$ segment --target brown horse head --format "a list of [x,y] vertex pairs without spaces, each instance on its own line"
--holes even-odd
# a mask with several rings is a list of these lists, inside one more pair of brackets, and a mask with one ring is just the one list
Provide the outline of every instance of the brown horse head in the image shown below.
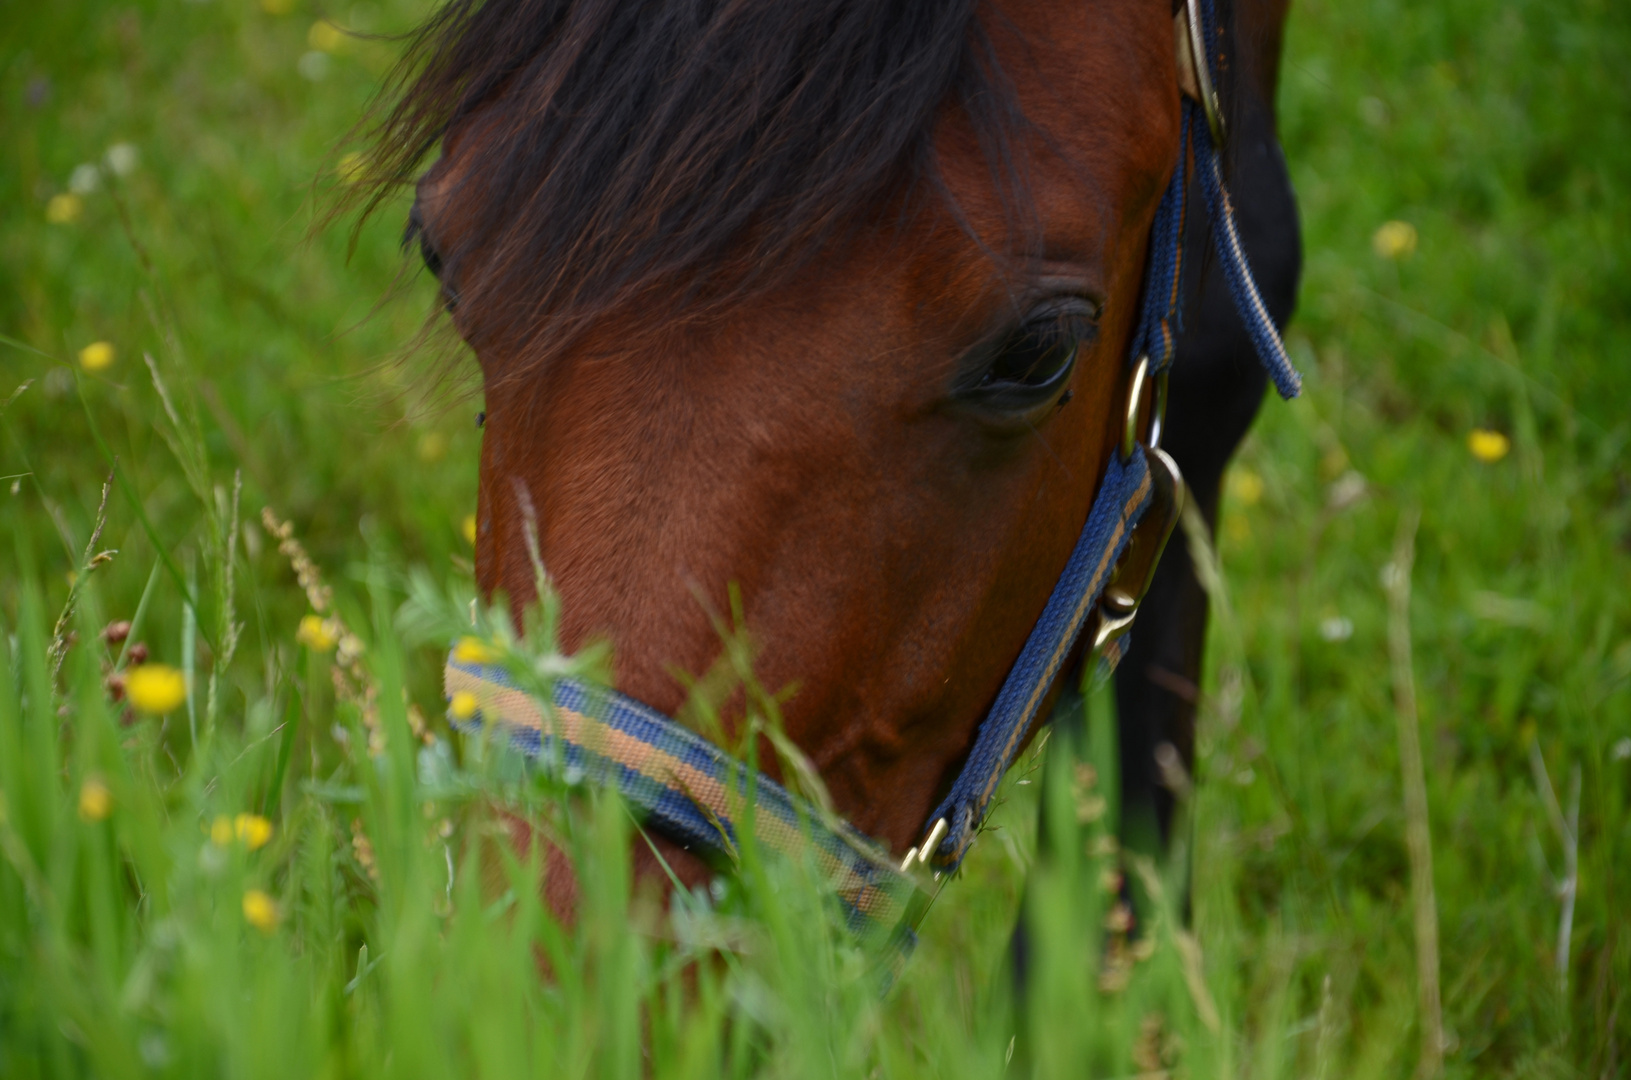
[[1116,440],[1151,219],[1179,155],[1180,102],[1170,0],[457,0],[419,34],[405,91],[383,127],[381,175],[401,175],[439,141],[442,155],[419,183],[413,225],[484,375],[487,416],[481,463],[476,564],[480,587],[524,604],[534,592],[523,527],[534,509],[543,559],[562,599],[564,645],[610,639],[619,691],[671,713],[686,697],[673,671],[704,672],[722,648],[714,619],[735,584],[765,686],[797,686],[784,708],[785,730],[819,769],[842,815],[899,852],[909,846],[957,767],[1070,553]]

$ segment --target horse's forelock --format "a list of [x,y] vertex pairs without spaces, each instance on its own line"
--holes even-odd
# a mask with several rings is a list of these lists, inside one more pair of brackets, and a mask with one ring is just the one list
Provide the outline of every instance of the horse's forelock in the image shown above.
[[930,140],[937,114],[949,99],[967,111],[1000,186],[1013,191],[1009,133],[1018,114],[974,12],[978,0],[454,0],[417,31],[376,112],[366,174],[352,196],[372,210],[470,117],[491,112],[500,119],[462,147],[456,182],[444,198],[461,220],[456,242],[432,235],[447,279],[489,334],[551,354],[609,313],[638,310],[630,332],[676,318],[704,319],[776,286],[877,212],[905,208],[933,170]]

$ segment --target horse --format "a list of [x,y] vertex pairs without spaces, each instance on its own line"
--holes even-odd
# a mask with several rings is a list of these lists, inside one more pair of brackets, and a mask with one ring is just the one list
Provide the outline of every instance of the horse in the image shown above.
[[[618,695],[669,716],[687,701],[678,672],[705,673],[721,653],[716,614],[738,603],[764,686],[797,688],[781,707],[785,733],[818,773],[839,816],[892,859],[940,850],[923,826],[972,755],[978,731],[1073,553],[1105,476],[1130,434],[1128,353],[1146,300],[1159,220],[1174,195],[1202,201],[1184,96],[1205,92],[1207,124],[1229,123],[1230,153],[1222,165],[1267,314],[1282,326],[1294,305],[1300,258],[1295,202],[1274,129],[1273,103],[1287,0],[1241,0],[1203,27],[1192,0],[451,0],[416,32],[377,113],[360,192],[372,210],[402,183],[416,185],[406,236],[439,280],[443,307],[480,366],[485,400],[475,550],[478,589],[508,597],[516,618],[536,594],[531,541],[559,597],[563,645],[610,642]],[[1188,212],[1174,241],[1187,271],[1171,281],[1189,311],[1164,387],[1166,447],[1210,526],[1225,465],[1254,418],[1266,386],[1219,260],[1204,254],[1214,223]],[[1158,760],[1190,765],[1207,604],[1179,535],[1155,573],[1116,679],[1125,820],[1171,828],[1172,802]],[[663,889],[707,881],[716,867],[690,844],[658,831],[634,853],[636,874]],[[569,862],[552,849],[545,887],[551,908],[569,920],[577,898]],[[1091,644],[1080,641],[1034,695],[1040,714],[1081,672]]]

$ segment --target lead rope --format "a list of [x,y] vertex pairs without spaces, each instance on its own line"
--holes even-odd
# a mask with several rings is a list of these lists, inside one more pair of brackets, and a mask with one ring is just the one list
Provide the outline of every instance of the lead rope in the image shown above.
[[1186,114],[1200,108],[1206,120],[1202,136],[1193,140],[1195,167],[1212,225],[1214,245],[1236,306],[1260,360],[1282,398],[1289,400],[1301,392],[1301,377],[1293,365],[1259,291],[1239,234],[1232,202],[1223,177],[1220,159],[1224,127],[1215,87],[1214,64],[1222,65],[1221,37],[1215,25],[1214,0],[1187,0],[1189,20],[1199,31],[1190,35],[1192,44],[1200,39],[1195,71],[1202,88],[1202,102],[1184,101]]
[[1301,393],[1302,379],[1292,363],[1259,291],[1238,232],[1230,196],[1224,184],[1217,153],[1208,138],[1196,140],[1196,167],[1213,226],[1214,244],[1233,298],[1262,365],[1282,397],[1289,400]]

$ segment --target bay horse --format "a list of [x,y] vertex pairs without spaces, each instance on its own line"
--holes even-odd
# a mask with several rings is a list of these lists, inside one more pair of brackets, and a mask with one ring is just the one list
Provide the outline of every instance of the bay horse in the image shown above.
[[[1207,215],[1162,216],[1175,197],[1199,207],[1203,175],[1183,95],[1204,82],[1206,123],[1231,128],[1222,174],[1237,196],[1239,239],[1262,281],[1257,305],[1279,326],[1291,313],[1301,260],[1295,205],[1274,130],[1273,105],[1286,0],[1238,0],[1234,12],[1159,0],[453,0],[417,32],[380,112],[363,192],[377,202],[437,153],[418,183],[408,226],[482,372],[485,400],[475,561],[479,589],[508,596],[516,616],[535,595],[528,523],[560,600],[562,645],[609,640],[621,699],[672,716],[687,696],[674,671],[706,672],[722,648],[715,621],[736,588],[763,685],[797,687],[783,707],[784,732],[818,770],[839,815],[883,852],[923,861],[945,841],[922,830],[973,753],[977,735],[1046,606],[1131,428],[1128,354],[1149,303],[1162,220],[1188,272],[1166,278],[1189,312],[1166,387],[1165,445],[1211,523],[1224,466],[1253,419],[1266,386],[1223,259],[1206,257]],[[1126,821],[1171,822],[1156,750],[1169,745],[1188,766],[1207,604],[1182,549],[1159,565],[1116,681]],[[687,887],[715,872],[690,842],[658,831],[635,869],[661,882],[659,855]],[[1079,673],[1088,643],[1079,640],[1035,687],[1035,713]],[[566,860],[553,852],[546,889],[555,912],[570,917],[576,892]]]

